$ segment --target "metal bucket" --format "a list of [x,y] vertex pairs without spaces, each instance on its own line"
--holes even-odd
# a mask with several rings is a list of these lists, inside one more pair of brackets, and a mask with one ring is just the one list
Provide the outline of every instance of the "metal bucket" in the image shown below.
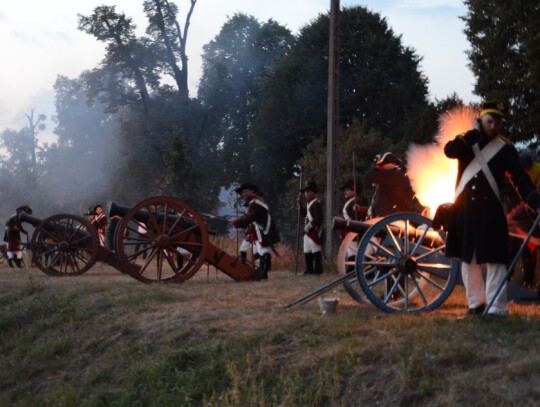
[[337,306],[339,301],[339,298],[331,297],[319,297],[318,300],[320,310],[322,315],[333,314],[335,314],[337,310]]

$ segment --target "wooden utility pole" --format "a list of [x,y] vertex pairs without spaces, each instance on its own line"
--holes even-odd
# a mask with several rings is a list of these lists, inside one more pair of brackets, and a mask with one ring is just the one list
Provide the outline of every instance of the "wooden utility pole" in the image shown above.
[[338,142],[339,120],[339,24],[340,0],[331,0],[330,17],[329,42],[328,90],[327,105],[327,162],[326,197],[326,256],[329,261],[333,261],[337,254],[337,245],[335,233],[332,230],[332,220],[337,211],[339,174],[338,171]]

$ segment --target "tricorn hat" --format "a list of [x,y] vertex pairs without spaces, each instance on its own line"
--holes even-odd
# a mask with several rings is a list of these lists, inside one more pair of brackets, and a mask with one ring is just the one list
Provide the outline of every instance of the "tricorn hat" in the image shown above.
[[235,191],[237,194],[241,194],[244,190],[251,190],[256,193],[258,192],[258,187],[252,183],[250,182],[246,182],[242,184],[239,187],[235,189]]
[[356,190],[355,189],[355,185],[354,180],[350,179],[346,181],[340,186],[340,190],[343,191],[346,189]]
[[304,187],[305,188],[300,189],[301,192],[310,191],[314,193],[318,193],[318,188],[316,183],[314,180],[311,180],[307,181]]
[[480,116],[487,114],[498,115],[496,116],[504,117],[508,115],[510,110],[508,104],[503,101],[493,101],[491,102],[486,102],[482,104],[481,109]]
[[391,152],[385,152],[387,153],[380,154],[375,157],[376,165],[381,166],[387,164],[394,164],[398,166],[404,165],[403,164],[403,162],[395,155]]
[[32,214],[32,210],[28,205],[24,205],[19,207],[16,209],[16,212],[24,212],[28,214]]

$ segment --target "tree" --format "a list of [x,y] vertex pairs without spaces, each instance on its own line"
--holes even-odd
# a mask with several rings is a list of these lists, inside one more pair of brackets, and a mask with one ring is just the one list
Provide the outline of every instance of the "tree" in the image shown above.
[[[353,119],[352,123],[345,128],[341,128],[339,134],[339,150],[338,154],[341,158],[339,164],[340,184],[349,179],[355,180],[358,191],[364,204],[368,205],[373,194],[372,186],[365,183],[364,175],[373,164],[374,155],[389,151],[393,151],[396,155],[403,157],[408,144],[404,141],[396,144],[388,137],[384,137],[381,132],[373,128],[367,132],[363,122],[357,119]],[[324,138],[316,138],[302,150],[302,156],[294,166],[302,169],[304,180],[313,179],[320,188],[319,197],[324,205],[325,197],[327,152]],[[295,226],[290,224],[290,219],[294,219],[296,210],[295,202],[298,191],[298,177],[292,177],[287,181],[286,193],[281,196],[276,214],[285,239],[291,242],[295,232]],[[354,151],[355,155],[354,163],[352,155]]]
[[188,58],[186,52],[186,46],[189,26],[191,17],[197,0],[190,0],[190,7],[186,16],[183,31],[177,20],[178,8],[175,4],[165,0],[146,0],[144,3],[144,9],[148,18],[149,24],[146,32],[154,38],[156,42],[161,42],[165,48],[164,52],[167,67],[166,72],[172,73],[182,100],[187,100],[189,96],[188,79]]
[[89,74],[87,79],[97,81],[101,75],[106,77],[107,82],[121,82],[128,79],[134,81],[146,116],[148,116],[151,102],[147,84],[148,80],[156,86],[159,82],[156,70],[155,58],[151,56],[152,51],[151,42],[137,40],[134,34],[135,27],[131,18],[127,18],[124,13],[120,14],[115,11],[115,6],[97,6],[90,16],[79,15],[78,29],[92,35],[99,41],[107,43],[107,52],[102,64],[106,69],[92,71],[93,75]]
[[[395,143],[404,140],[419,142],[427,141],[434,135],[436,127],[435,114],[427,99],[427,80],[419,70],[420,59],[412,49],[403,46],[400,39],[388,26],[386,20],[362,7],[343,8],[340,19],[340,125],[347,129],[355,118],[362,121],[366,131],[376,130]],[[266,87],[254,133],[255,142],[251,161],[254,165],[255,177],[264,181],[263,186],[270,196],[280,195],[294,170],[294,165],[302,155],[302,150],[313,140],[326,134],[326,114],[328,67],[329,15],[320,15],[316,20],[303,28],[290,52],[279,64]]]
[[528,140],[535,134],[540,134],[540,30],[540,5],[536,2],[521,0],[507,2],[500,0],[465,0],[469,12],[463,18],[466,24],[465,33],[472,47],[468,54],[471,68],[476,77],[475,93],[487,100],[506,100],[510,102],[512,109],[510,133],[517,140]]
[[99,102],[87,103],[86,89],[81,79],[70,79],[64,76],[58,76],[54,85],[56,113],[53,119],[56,125],[54,131],[58,138],[55,144],[46,146],[41,158],[42,165],[41,169],[42,175],[40,183],[45,199],[41,205],[41,209],[51,207],[57,210],[81,211],[100,202],[104,203],[113,198],[112,194],[114,181],[118,175],[115,168],[119,160],[119,126],[118,115],[104,112],[105,106]]
[[30,197],[32,189],[36,184],[35,178],[37,174],[34,170],[32,157],[35,150],[34,139],[30,133],[29,129],[26,127],[20,130],[7,129],[2,132],[1,137],[1,145],[7,156],[3,161],[2,166],[5,172],[4,174],[9,176],[9,182],[16,188],[12,188],[12,194],[15,190],[16,199],[23,201],[27,201]]
[[262,23],[253,17],[243,14],[235,14],[222,27],[218,35],[208,44],[204,46],[203,61],[203,74],[200,83],[198,97],[203,107],[207,109],[209,117],[208,131],[217,135],[223,170],[219,177],[223,181],[223,185],[250,178],[252,174],[251,151],[254,147],[252,143],[253,135],[253,128],[263,96],[262,90],[272,74],[277,62],[289,51],[293,38],[289,30],[272,20]]
[[37,165],[36,152],[37,142],[36,137],[39,130],[45,130],[45,124],[46,116],[42,114],[35,115],[35,109],[30,109],[32,110],[28,113],[24,115],[28,123],[27,131],[29,139],[28,143],[28,147],[30,151],[31,161],[31,168],[30,170],[33,174],[30,187],[35,187],[37,180]]

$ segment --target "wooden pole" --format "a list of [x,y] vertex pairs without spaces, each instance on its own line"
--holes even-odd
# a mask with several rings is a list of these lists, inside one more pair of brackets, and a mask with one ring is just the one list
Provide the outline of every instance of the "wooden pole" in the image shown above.
[[335,234],[332,230],[332,222],[334,214],[337,213],[338,191],[339,174],[338,171],[338,142],[339,120],[339,20],[340,0],[331,0],[330,16],[329,43],[328,89],[327,104],[327,167],[326,190],[326,215],[325,219],[326,227],[326,257],[331,263],[337,254],[337,240]]

